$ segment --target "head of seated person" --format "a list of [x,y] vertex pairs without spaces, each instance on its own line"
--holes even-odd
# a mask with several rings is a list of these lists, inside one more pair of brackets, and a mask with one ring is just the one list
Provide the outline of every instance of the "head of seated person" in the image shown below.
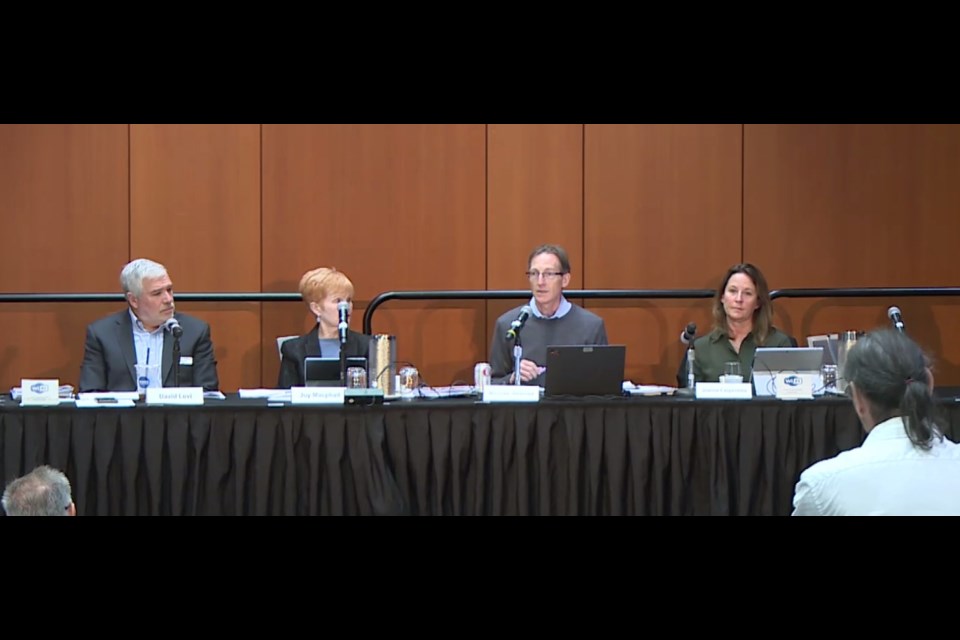
[[38,467],[29,473],[12,481],[6,486],[2,499],[2,506],[7,516],[76,516],[76,508],[72,499],[70,482],[62,472],[49,466],[44,465]]
[[869,433],[876,425],[895,417],[903,417],[905,430],[914,446],[920,449],[930,449],[933,439],[943,438],[935,422],[935,405],[933,397],[934,381],[929,359],[917,344],[905,334],[888,328],[869,333],[858,340],[847,356],[844,367],[844,378],[848,381],[847,394],[852,398],[855,410],[865,431]]
[[352,315],[353,307],[354,285],[346,275],[334,268],[321,267],[304,272],[299,284],[300,293],[311,314],[316,318],[318,337],[322,339],[338,339],[339,305],[346,302],[348,318]]
[[772,327],[772,307],[767,282],[760,269],[749,263],[742,263],[731,266],[724,277],[713,299],[713,309],[714,327],[730,337],[745,336],[752,332],[759,344],[763,344]]

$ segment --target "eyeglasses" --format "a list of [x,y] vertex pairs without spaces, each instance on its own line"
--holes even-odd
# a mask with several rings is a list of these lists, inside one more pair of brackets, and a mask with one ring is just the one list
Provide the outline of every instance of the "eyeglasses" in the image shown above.
[[564,272],[556,271],[545,271],[541,272],[536,270],[525,272],[525,275],[531,280],[538,280],[542,276],[548,280],[556,278],[560,276],[564,275]]

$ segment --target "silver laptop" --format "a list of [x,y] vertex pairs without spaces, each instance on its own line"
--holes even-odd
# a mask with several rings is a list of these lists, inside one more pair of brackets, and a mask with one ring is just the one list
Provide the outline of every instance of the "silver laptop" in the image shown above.
[[822,387],[821,367],[823,363],[824,351],[823,347],[775,348],[760,348],[755,351],[752,369],[752,379],[756,396],[775,396],[778,384],[786,384],[789,377],[797,374],[814,375],[814,390]]

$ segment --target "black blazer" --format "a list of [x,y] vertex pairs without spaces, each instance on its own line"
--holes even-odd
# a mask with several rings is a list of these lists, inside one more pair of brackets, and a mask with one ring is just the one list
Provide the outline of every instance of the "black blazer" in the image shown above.
[[[304,361],[306,357],[332,356],[332,354],[322,354],[320,350],[317,326],[301,337],[288,340],[281,345],[281,364],[278,379],[277,388],[289,388],[295,386],[304,386]],[[347,339],[344,350],[346,357],[362,357],[369,358],[370,336],[347,329]]]
[[[96,321],[87,327],[84,356],[81,368],[79,387],[79,392],[108,391],[136,391],[136,352],[133,335],[133,326],[129,311],[125,310]],[[209,326],[206,322],[181,313],[174,313],[184,332],[180,339],[181,357],[193,357],[193,365],[179,365],[180,387],[199,386],[207,390],[218,390],[219,386],[216,364]],[[173,337],[165,331],[162,358],[162,378],[164,387],[174,387],[173,352]]]

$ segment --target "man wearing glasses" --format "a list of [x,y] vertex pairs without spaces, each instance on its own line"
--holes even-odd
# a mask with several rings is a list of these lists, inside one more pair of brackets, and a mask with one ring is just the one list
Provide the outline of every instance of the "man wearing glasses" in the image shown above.
[[69,481],[63,473],[45,465],[36,468],[28,474],[14,480],[7,485],[2,498],[3,508],[7,516],[76,516],[76,508],[71,496],[71,489]]
[[[566,251],[558,245],[544,244],[534,249],[529,256],[527,274],[533,295],[529,303],[531,313],[521,333],[522,357],[520,368],[520,379],[523,384],[544,386],[547,347],[553,345],[607,345],[608,341],[603,318],[566,300],[562,292],[570,280],[570,264]],[[501,315],[495,324],[490,354],[491,380],[494,384],[515,384],[513,352],[514,341],[506,337],[512,323],[520,317],[524,304]]]

